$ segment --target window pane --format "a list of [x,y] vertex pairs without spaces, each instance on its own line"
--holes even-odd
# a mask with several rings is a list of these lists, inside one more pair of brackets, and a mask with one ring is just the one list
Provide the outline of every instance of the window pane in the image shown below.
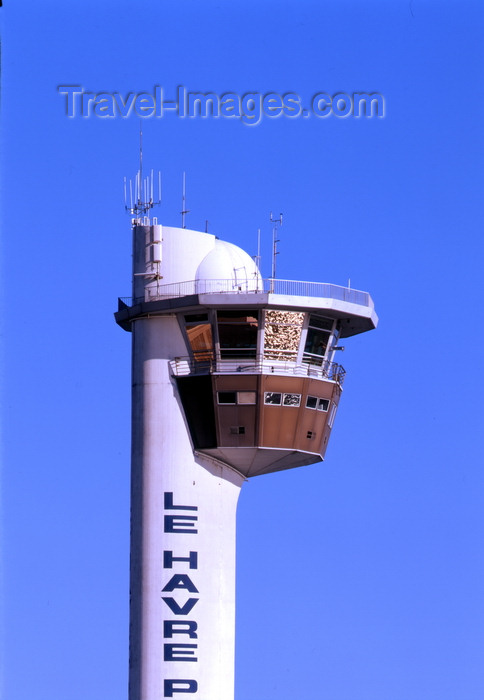
[[221,404],[236,404],[236,392],[218,392],[218,403]]
[[317,397],[312,396],[308,396],[307,399],[306,403],[306,407],[313,409],[316,409],[317,407],[318,400]]
[[258,318],[252,311],[219,311],[217,315],[218,317],[218,327],[221,356],[222,358],[235,357],[255,357],[257,344]]
[[316,329],[310,327],[308,330],[305,348],[305,352],[315,355],[323,356],[325,353],[330,333]]
[[224,322],[233,323],[245,324],[248,323],[255,323],[256,327],[258,322],[257,311],[247,310],[229,311],[225,310],[223,311],[218,311],[217,315],[219,323],[226,323]]
[[314,327],[331,331],[334,323],[333,319],[328,319],[312,315],[310,316],[309,325],[310,327]]
[[286,406],[291,406],[298,407],[300,404],[301,395],[299,394],[284,394],[283,401],[283,405]]
[[201,314],[197,314],[185,315],[185,320],[187,324],[192,323],[204,322],[208,322],[208,315],[207,313],[203,313]]
[[321,398],[318,400],[318,404],[317,409],[321,411],[327,411],[329,406],[329,401],[330,400]]
[[213,343],[211,325],[208,323],[201,323],[187,326],[186,330],[192,351],[195,359],[209,359],[212,357]]
[[267,392],[265,392],[265,404],[276,405],[281,405],[281,401],[282,395],[281,393]]
[[331,429],[333,425],[336,412],[336,404],[333,403],[331,409],[331,410],[328,421],[328,425]]
[[256,402],[256,392],[254,391],[239,391],[238,394],[238,403],[241,404],[255,404]]

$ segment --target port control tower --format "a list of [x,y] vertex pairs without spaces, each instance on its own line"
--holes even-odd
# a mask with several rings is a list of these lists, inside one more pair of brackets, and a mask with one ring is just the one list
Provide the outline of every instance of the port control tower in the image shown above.
[[326,283],[263,279],[253,259],[240,248],[209,233],[160,225],[147,206],[132,209],[133,271],[132,298],[120,299],[115,321],[132,335],[132,445],[129,700],[161,700],[165,698],[204,700],[234,700],[235,577],[235,530],[237,499],[245,479],[322,461],[332,432],[346,371],[333,358],[342,339],[376,328],[377,319],[369,293]]

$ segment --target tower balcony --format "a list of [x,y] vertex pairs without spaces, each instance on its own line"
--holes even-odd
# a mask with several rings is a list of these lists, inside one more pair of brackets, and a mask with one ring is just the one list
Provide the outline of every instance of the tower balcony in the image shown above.
[[197,360],[190,357],[178,357],[169,362],[176,383],[195,450],[201,454],[212,457],[229,465],[247,477],[263,474],[321,461],[324,456],[341,394],[345,371],[338,363],[321,360],[320,365],[268,359],[263,356],[250,359],[218,360],[213,357]]
[[[206,357],[202,359],[194,359],[190,356],[174,358],[170,363],[171,373],[176,377],[182,377],[207,374],[218,375],[256,374],[307,377],[335,382],[342,387],[346,372],[340,364],[326,360],[299,363],[293,361],[267,357],[267,350],[265,355],[258,356],[252,359],[244,359],[224,360],[213,357]],[[279,350],[278,355],[283,354]]]
[[253,280],[241,279],[202,279],[166,284],[154,284],[147,288],[144,297],[125,297],[120,300],[125,304],[130,306],[144,302],[202,294],[227,293],[272,294],[287,296],[293,296],[327,298],[373,307],[373,303],[370,296],[367,292],[328,283],[275,279],[260,279]]

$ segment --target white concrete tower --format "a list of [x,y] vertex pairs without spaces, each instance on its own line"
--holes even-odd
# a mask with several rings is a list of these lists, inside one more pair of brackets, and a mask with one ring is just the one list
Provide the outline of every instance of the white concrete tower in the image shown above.
[[235,524],[238,495],[243,481],[252,476],[322,461],[342,391],[344,371],[332,358],[340,339],[377,327],[377,320],[369,294],[329,284],[262,279],[252,259],[239,248],[208,233],[162,226],[154,219],[137,215],[133,220],[133,298],[119,301],[116,323],[132,333],[132,445],[130,671],[129,700],[161,700],[165,698],[208,700],[234,700],[235,572]]

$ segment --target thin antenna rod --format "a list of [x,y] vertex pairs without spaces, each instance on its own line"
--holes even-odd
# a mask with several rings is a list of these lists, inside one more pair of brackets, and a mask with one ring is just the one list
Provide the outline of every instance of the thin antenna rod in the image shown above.
[[125,197],[125,208],[134,218],[133,223],[142,223],[142,217],[147,215],[150,210],[161,203],[161,172],[158,170],[158,196],[157,201],[154,201],[154,172],[152,169],[147,176],[143,178],[143,144],[142,123],[140,120],[139,137],[139,169],[135,177],[129,181],[129,194],[130,196],[129,207],[126,200],[127,198],[127,182],[125,177],[124,191]]
[[[140,120],[139,131],[139,180],[140,184],[139,195],[141,201],[142,176],[142,123]],[[139,201],[140,204],[142,202],[140,201]]]
[[182,217],[182,228],[186,228],[185,217],[186,219],[186,214],[190,212],[191,211],[186,209],[186,174],[187,173],[183,172],[182,196],[182,209],[181,213]]
[[271,288],[271,292],[275,291],[274,290],[274,281],[276,277],[276,256],[279,254],[277,250],[277,243],[280,241],[277,238],[277,228],[278,224],[282,227],[283,216],[281,212],[278,219],[274,219],[271,211],[270,216],[270,220],[273,225],[273,238],[272,261]]
[[256,282],[256,291],[258,291],[259,276],[261,261],[260,249],[261,241],[261,232],[260,228],[258,228],[257,239],[257,255],[255,256],[256,272],[255,270]]

